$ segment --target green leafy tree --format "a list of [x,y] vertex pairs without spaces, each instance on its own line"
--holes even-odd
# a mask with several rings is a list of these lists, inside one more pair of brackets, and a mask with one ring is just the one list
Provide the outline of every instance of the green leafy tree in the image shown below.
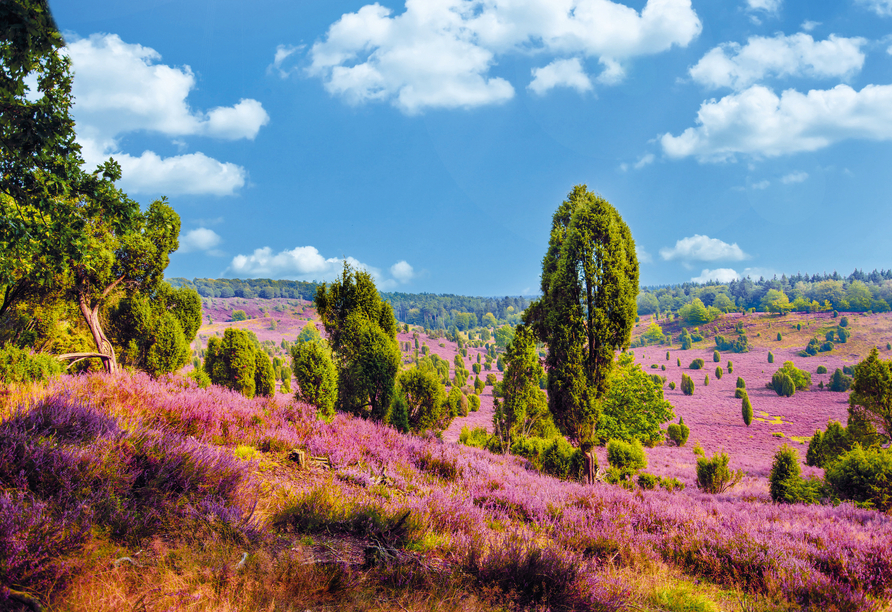
[[539,387],[539,380],[545,373],[539,359],[532,330],[522,324],[516,328],[516,333],[505,354],[506,367],[502,381],[501,399],[495,399],[493,420],[494,432],[501,442],[503,449],[509,449],[514,441],[522,437],[536,436],[541,437],[553,429],[546,395]]
[[855,418],[871,424],[888,438],[892,440],[892,360],[886,361],[880,359],[877,350],[873,348],[869,356],[855,367],[849,399],[849,411],[850,419]]
[[338,374],[329,352],[322,342],[302,342],[291,347],[292,363],[292,368],[296,382],[295,399],[316,407],[320,415],[326,418],[333,416],[337,397]]
[[397,328],[391,305],[381,299],[370,274],[361,270],[354,270],[345,262],[341,278],[330,285],[324,283],[316,289],[315,305],[329,338],[338,371],[338,409],[378,421],[386,417],[393,396],[400,359],[396,336]]
[[637,440],[651,447],[665,437],[660,426],[675,417],[671,403],[664,399],[662,381],[658,383],[637,364],[631,355],[621,355],[612,374],[609,389],[603,400],[601,413],[597,429],[597,436],[603,441],[613,439],[629,441]]
[[515,328],[510,325],[505,325],[495,330],[495,342],[497,346],[503,349],[507,348],[508,344],[513,340],[515,333]]
[[270,397],[274,395],[276,386],[276,378],[273,366],[267,354],[255,346],[255,394],[261,396]]
[[580,442],[592,439],[600,414],[600,400],[607,394],[615,351],[627,349],[637,310],[638,280],[638,263],[631,232],[618,213],[606,200],[588,191],[585,185],[577,185],[554,214],[549,247],[544,257],[541,281],[542,298],[533,302],[524,313],[524,321],[549,348],[547,358],[549,407],[555,421],[564,434]]
[[411,368],[398,375],[398,387],[406,403],[407,417],[407,427],[409,431],[422,432],[428,430],[441,431],[447,427],[452,419],[446,404],[446,392],[435,371]]
[[748,428],[751,425],[753,417],[753,410],[752,405],[747,393],[745,391],[741,394],[742,396],[742,417],[745,424]]
[[249,398],[254,397],[256,390],[255,374],[256,370],[256,355],[257,351],[249,334],[243,330],[232,328],[227,328],[224,333],[222,340],[216,337],[209,338],[205,356],[204,367],[213,384],[226,387],[234,390]]
[[680,387],[683,394],[689,396],[693,396],[695,386],[691,377],[683,373]]
[[723,452],[715,454],[712,458],[701,457],[697,458],[696,473],[697,477],[696,481],[697,487],[706,493],[717,494],[722,493],[736,485],[744,475],[742,471],[729,469],[729,456]]

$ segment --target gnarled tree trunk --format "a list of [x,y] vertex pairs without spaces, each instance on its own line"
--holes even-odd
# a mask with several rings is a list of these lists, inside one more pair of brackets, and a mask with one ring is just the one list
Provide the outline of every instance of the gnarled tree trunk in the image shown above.
[[82,314],[92,335],[97,348],[97,352],[102,360],[105,371],[112,374],[118,370],[118,366],[113,346],[104,333],[99,317],[99,310],[101,302],[91,307],[84,292],[78,291],[78,304]]

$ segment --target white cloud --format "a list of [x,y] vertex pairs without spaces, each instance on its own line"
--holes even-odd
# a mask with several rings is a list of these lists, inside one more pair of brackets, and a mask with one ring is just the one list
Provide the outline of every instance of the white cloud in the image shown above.
[[217,246],[222,242],[222,238],[213,230],[202,227],[190,231],[180,237],[178,253],[187,253],[197,251],[209,251]]
[[640,158],[634,165],[634,169],[640,169],[652,163],[655,159],[655,155],[652,153],[647,153]]
[[805,94],[792,89],[783,92],[780,97],[764,86],[756,85],[739,93],[735,93],[718,100],[708,100],[702,104],[697,117],[697,127],[687,128],[679,137],[666,133],[660,138],[665,155],[676,158],[696,156],[702,161],[719,161],[733,159],[736,154],[771,157],[806,151],[814,151],[846,139],[892,140],[892,85],[867,85],[859,92],[846,85],[840,85],[828,90],[812,90]]
[[[615,82],[622,75],[621,60],[661,52],[675,45],[685,46],[701,31],[701,23],[688,0],[649,0],[641,12],[609,0],[531,0],[521,3],[510,0],[407,0],[405,12],[393,15],[391,10],[376,3],[364,6],[356,12],[344,14],[310,50],[309,74],[321,78],[327,91],[355,104],[373,101],[387,101],[406,113],[417,113],[429,108],[456,108],[502,103],[512,98],[515,90],[506,79],[489,74],[500,55],[517,54],[598,58],[606,67],[599,79],[603,83]],[[578,89],[582,83],[577,74],[573,86]],[[545,80],[533,88],[547,90]]]
[[398,262],[390,268],[391,278],[386,278],[379,269],[364,263],[352,257],[340,258],[336,257],[326,258],[314,246],[302,246],[276,253],[269,247],[258,248],[250,255],[238,255],[233,258],[226,273],[240,278],[282,278],[312,281],[333,281],[340,275],[345,260],[352,268],[366,271],[372,276],[379,290],[387,290],[408,282],[415,276],[413,267],[405,261]]
[[408,283],[415,275],[413,267],[404,260],[402,260],[390,267],[390,273],[395,279],[401,283]]
[[799,183],[803,182],[808,179],[809,175],[808,173],[801,171],[797,171],[786,175],[781,178],[781,182],[784,184],[792,184]]
[[[78,128],[78,139],[84,148],[84,156],[89,169],[113,155],[121,164],[124,173],[121,185],[128,189],[155,192],[228,195],[245,184],[244,168],[214,160],[200,153],[162,159],[150,150],[136,158],[121,151],[118,142],[122,135],[139,131],[153,132],[171,137],[181,150],[185,147],[184,136],[205,136],[227,140],[254,139],[262,126],[269,122],[269,117],[259,101],[244,98],[232,107],[217,107],[205,112],[195,111],[188,104],[187,97],[196,86],[196,79],[188,66],[174,67],[159,63],[160,54],[147,46],[125,43],[115,34],[95,34],[86,39],[72,40],[66,49],[72,61],[74,76],[72,89],[75,100],[73,112]],[[149,187],[154,182],[158,188]]]
[[736,243],[729,244],[717,239],[707,237],[709,236],[694,234],[696,235],[678,240],[673,248],[665,247],[659,250],[661,257],[665,260],[702,261],[712,261],[723,260],[738,261],[750,258]]
[[218,161],[199,152],[163,158],[151,151],[145,151],[138,158],[125,153],[114,153],[114,159],[121,165],[122,173],[121,186],[127,191],[133,193],[162,193],[168,195],[209,195],[224,196],[231,195],[245,185],[247,172],[243,168],[231,163]]
[[828,39],[816,42],[809,34],[799,33],[789,36],[779,34],[773,37],[750,37],[745,46],[734,43],[727,43],[711,49],[689,72],[693,80],[709,88],[728,87],[737,90],[743,89],[769,76],[781,77],[806,76],[821,78],[849,76],[862,68],[865,58],[861,48],[867,43],[866,39],[858,37],[848,38],[830,35]]
[[285,45],[278,45],[275,54],[273,64],[269,66],[267,72],[276,71],[283,80],[296,69],[284,69],[283,66],[287,59],[304,48],[304,45],[297,46]]
[[863,4],[878,15],[885,17],[892,16],[892,0],[858,0],[860,4]]
[[775,13],[779,12],[783,0],[746,0],[747,8],[752,11],[762,11],[768,13]]
[[579,57],[570,59],[556,60],[544,67],[532,69],[533,80],[527,87],[539,96],[543,95],[553,88],[562,86],[575,89],[580,93],[592,90],[592,83],[583,68]]
[[818,22],[810,20],[806,20],[800,25],[801,29],[807,32],[811,32],[817,27],[821,25],[821,22]]
[[710,282],[728,283],[735,280],[739,280],[740,276],[734,269],[728,268],[719,268],[714,270],[703,269],[699,276],[691,278],[691,282],[703,284]]
[[639,263],[652,263],[653,259],[651,255],[642,247],[636,245],[636,255]]
[[770,181],[766,179],[752,184],[750,186],[752,189],[761,190],[767,189],[770,185]]
[[615,85],[621,82],[625,77],[626,73],[624,68],[618,61],[605,57],[601,57],[598,62],[605,68],[597,78],[597,83],[604,85]]

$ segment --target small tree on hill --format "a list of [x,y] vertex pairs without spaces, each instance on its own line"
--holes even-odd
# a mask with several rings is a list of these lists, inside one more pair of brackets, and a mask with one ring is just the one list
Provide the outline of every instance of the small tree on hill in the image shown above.
[[683,394],[689,396],[693,395],[694,391],[694,384],[692,379],[687,375],[683,373],[682,376],[681,386],[681,390]]
[[328,351],[321,341],[295,344],[291,349],[292,361],[292,367],[296,381],[295,399],[316,407],[321,417],[330,418],[334,413],[335,404],[337,397],[337,371]]
[[743,393],[742,398],[742,415],[744,423],[748,427],[751,425],[753,417],[753,410],[752,405],[749,399],[748,394]]

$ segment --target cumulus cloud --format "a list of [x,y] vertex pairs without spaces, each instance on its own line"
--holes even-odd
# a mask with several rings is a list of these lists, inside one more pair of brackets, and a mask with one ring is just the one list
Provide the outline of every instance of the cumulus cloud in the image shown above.
[[[262,126],[269,122],[269,117],[259,101],[244,98],[233,106],[213,108],[206,112],[192,110],[186,99],[196,85],[196,80],[189,66],[175,67],[159,63],[161,55],[153,49],[137,44],[124,43],[116,34],[94,34],[88,38],[71,41],[65,50],[71,58],[74,74],[72,90],[75,100],[73,113],[78,126],[78,138],[84,149],[84,156],[89,168],[112,155],[121,163],[124,172],[122,183],[127,190],[157,192],[163,190],[169,194],[200,193],[227,195],[244,185],[245,171],[237,166],[214,160],[200,153],[163,159],[149,150],[137,158],[121,152],[118,141],[122,135],[138,131],[152,132],[171,137],[183,148],[185,136],[206,136],[225,140],[254,139]],[[152,181],[159,181],[158,188],[150,187]]]
[[414,278],[415,274],[413,267],[403,259],[390,267],[390,272],[394,279],[402,283],[407,283]]
[[858,0],[860,4],[866,5],[867,7],[878,15],[885,17],[892,16],[892,0]]
[[750,258],[736,243],[730,244],[718,239],[710,238],[708,236],[695,234],[696,235],[678,240],[673,248],[663,247],[660,251],[660,255],[664,260],[701,261],[714,261],[721,260],[738,261]]
[[678,136],[664,134],[660,139],[664,154],[675,159],[695,155],[702,161],[721,161],[731,159],[737,154],[771,157],[800,152],[818,150],[845,139],[892,140],[892,85],[868,85],[858,92],[846,84],[827,90],[812,90],[805,94],[791,89],[783,92],[780,97],[764,86],[755,85],[743,91],[729,95],[719,100],[707,100],[698,110],[697,127],[688,128]]
[[[396,14],[377,3],[343,15],[310,50],[308,74],[321,78],[327,91],[355,104],[376,101],[388,102],[406,113],[417,113],[429,108],[470,107],[502,103],[514,96],[514,88],[506,79],[489,74],[499,56],[515,53],[598,59],[606,67],[599,80],[605,83],[614,82],[622,76],[621,60],[661,52],[675,45],[685,46],[701,31],[701,23],[688,0],[649,0],[641,12],[609,0],[532,0],[520,4],[509,0],[406,0],[406,11]],[[533,91],[548,91],[548,78],[561,85],[567,86],[550,63],[535,74]],[[579,70],[569,86],[585,88]]]
[[753,11],[760,11],[768,13],[775,13],[779,12],[783,0],[746,0],[748,10]]
[[729,268],[718,268],[713,270],[703,269],[700,275],[691,278],[691,282],[703,284],[710,282],[728,283],[739,279],[740,275],[733,269]]
[[585,72],[579,58],[571,58],[573,59],[556,60],[544,67],[532,69],[533,81],[527,86],[530,90],[541,96],[556,87],[567,87],[575,89],[581,93],[592,90],[591,80]]
[[766,179],[764,180],[750,184],[751,189],[762,190],[767,189],[770,185],[770,181]]
[[727,43],[711,49],[689,72],[694,81],[709,88],[728,87],[737,90],[743,89],[769,76],[780,77],[807,76],[819,78],[846,77],[861,70],[866,56],[860,49],[867,43],[866,39],[858,37],[848,38],[831,35],[826,40],[816,41],[808,34],[799,33],[789,36],[779,34],[773,37],[751,37],[744,46],[734,43]]
[[818,22],[810,20],[806,20],[800,25],[801,29],[807,32],[813,31],[817,27],[821,25],[821,22]]
[[283,67],[286,61],[296,53],[304,48],[304,45],[297,46],[285,45],[277,45],[273,63],[266,72],[270,73],[274,71],[283,79],[290,75],[295,68],[287,69]]
[[217,233],[210,229],[202,227],[190,231],[180,237],[178,253],[186,253],[198,251],[209,251],[213,249],[221,243],[222,239]]
[[808,179],[809,175],[808,173],[801,171],[796,171],[798,172],[793,172],[786,175],[781,178],[781,182],[784,184],[790,184],[801,183]]
[[392,289],[399,284],[408,283],[415,275],[413,267],[405,260],[395,263],[390,269],[391,277],[387,277],[377,268],[364,263],[352,257],[340,258],[336,257],[326,258],[314,246],[302,246],[276,253],[269,247],[258,248],[250,255],[238,255],[233,258],[226,273],[240,278],[282,278],[311,281],[331,281],[336,279],[341,272],[345,260],[352,268],[366,271],[373,277],[379,289],[384,290]]

